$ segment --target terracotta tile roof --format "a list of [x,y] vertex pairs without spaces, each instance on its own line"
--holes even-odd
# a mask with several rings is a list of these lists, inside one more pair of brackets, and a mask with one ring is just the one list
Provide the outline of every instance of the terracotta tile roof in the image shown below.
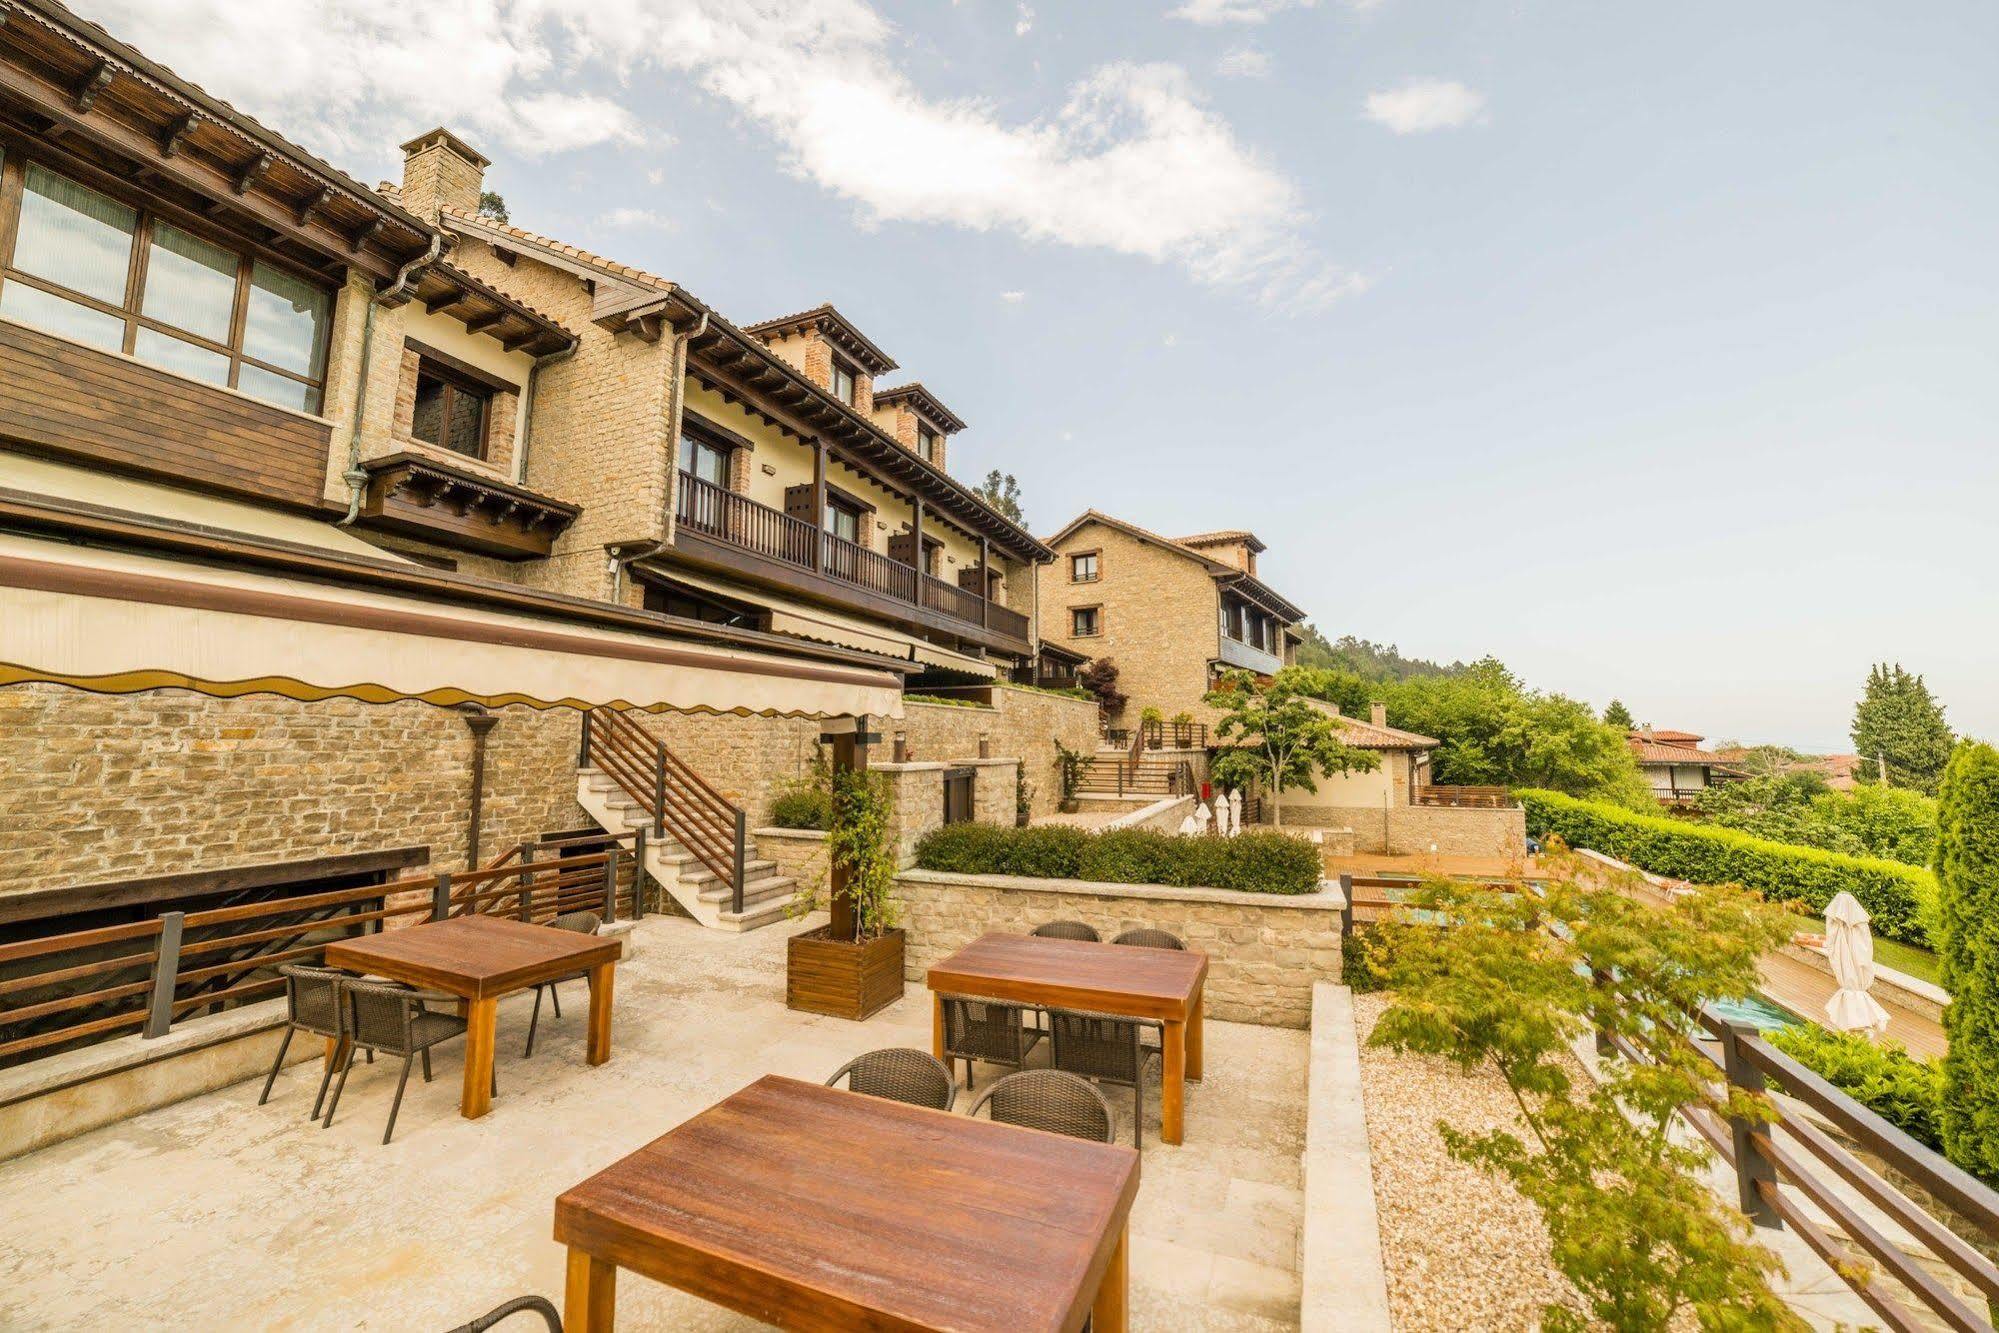
[[1635,735],[1628,740],[1631,749],[1640,765],[1691,765],[1724,768],[1730,767],[1719,755],[1687,745],[1671,744],[1655,741],[1649,742]]
[[510,235],[526,243],[545,248],[591,266],[605,270],[639,285],[665,291],[675,291],[675,284],[649,272],[593,253],[576,246],[522,228],[447,205],[440,209],[445,216]]
[[1214,559],[1180,539],[1170,538],[1094,509],[1088,509],[1045,541],[1052,546],[1086,523],[1096,521],[1177,552],[1200,562],[1213,577],[1228,582],[1244,584],[1263,598],[1295,613],[1292,619],[1299,623],[1306,619],[1306,613],[1257,577],[1233,565]]
[[898,363],[866,336],[830,302],[824,302],[810,309],[744,326],[744,331],[757,337],[784,332],[802,325],[830,326],[844,350],[868,363],[864,368],[872,374],[881,374],[898,369]]
[[1223,530],[1182,537],[1175,539],[1181,545],[1196,547],[1242,542],[1259,552],[1267,550],[1267,545],[1248,530]]
[[437,265],[440,270],[451,275],[452,279],[476,292],[494,294],[545,324],[548,329],[574,340],[578,335],[556,318],[542,311],[509,292],[504,291],[478,278],[454,264],[444,260]]
[[965,429],[965,423],[919,381],[911,382],[886,388],[876,388],[872,397],[878,406],[907,398],[916,410],[929,417],[948,434]]
[[1340,739],[1345,743],[1356,748],[1382,750],[1414,750],[1434,748],[1439,742],[1434,738],[1386,726],[1377,726],[1371,722],[1344,715],[1334,705],[1318,700],[1306,700],[1315,708],[1333,715],[1342,732]]
[[1696,745],[1706,738],[1700,734],[1683,731],[1659,728],[1641,729],[1634,734],[1645,736],[1649,735],[1651,739],[1669,744],[1688,745]]

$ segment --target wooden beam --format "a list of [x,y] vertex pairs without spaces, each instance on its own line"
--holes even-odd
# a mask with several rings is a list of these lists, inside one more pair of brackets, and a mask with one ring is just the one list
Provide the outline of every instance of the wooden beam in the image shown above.
[[266,174],[275,162],[275,154],[268,150],[261,150],[254,159],[239,171],[232,182],[235,193],[240,196],[246,194],[250,186]]
[[492,328],[510,318],[510,312],[504,309],[477,316],[464,322],[464,327],[468,333],[477,334]]
[[305,227],[321,211],[332,197],[333,191],[329,185],[321,188],[305,199],[299,206],[295,214],[295,220],[298,226]]
[[186,138],[198,121],[197,115],[191,112],[177,118],[168,125],[159,140],[158,151],[161,158],[169,160],[178,154]]
[[424,301],[426,313],[434,315],[459,304],[467,298],[470,293],[453,285],[448,295]]
[[118,71],[109,60],[100,60],[72,91],[72,99],[75,109],[80,113],[89,113],[98,98],[116,79]]
[[359,254],[367,243],[376,239],[385,228],[384,220],[376,217],[348,236],[348,248],[352,253]]

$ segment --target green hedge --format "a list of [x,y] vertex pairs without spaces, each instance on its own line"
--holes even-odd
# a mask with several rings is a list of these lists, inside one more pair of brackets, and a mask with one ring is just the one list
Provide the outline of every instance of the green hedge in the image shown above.
[[1779,1029],[1765,1034],[1767,1040],[1929,1148],[1942,1151],[1940,1115],[1945,1093],[1942,1070],[1938,1061],[1917,1060],[1894,1041],[1879,1046],[1861,1035],[1828,1031],[1815,1025]]
[[1010,875],[1055,879],[1215,888],[1288,895],[1314,892],[1322,875],[1317,850],[1304,840],[1273,832],[1246,833],[1235,838],[1187,838],[1143,829],[1093,833],[1067,826],[1006,827],[968,823],[945,826],[928,833],[916,846],[916,864],[923,869],[953,873]]
[[1708,884],[1735,883],[1778,901],[1799,900],[1820,912],[1841,889],[1852,892],[1872,917],[1872,928],[1879,936],[1929,948],[1929,923],[1936,899],[1935,881],[1928,871],[1886,860],[1856,857],[1762,839],[1741,832],[1634,812],[1618,806],[1578,799],[1553,791],[1524,789],[1513,792],[1525,809],[1528,832],[1537,837],[1558,836],[1570,846],[1604,853],[1656,875]]

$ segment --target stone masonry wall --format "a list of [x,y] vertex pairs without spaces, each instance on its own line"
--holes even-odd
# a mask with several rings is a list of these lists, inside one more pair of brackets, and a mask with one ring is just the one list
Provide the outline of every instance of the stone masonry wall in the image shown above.
[[[1119,723],[1131,725],[1145,706],[1157,707],[1167,719],[1183,711],[1211,725],[1220,715],[1201,702],[1208,685],[1208,664],[1219,648],[1218,597],[1213,579],[1197,561],[1094,522],[1085,524],[1057,546],[1058,560],[1042,569],[1039,605],[1041,638],[1096,658],[1109,658],[1119,669],[1119,688],[1130,697]],[[1086,584],[1070,581],[1070,553],[1100,551],[1098,580]],[[1100,606],[1100,633],[1090,638],[1071,635],[1071,608]]]
[[1525,856],[1524,812],[1518,809],[1484,809],[1414,806],[1395,806],[1386,808],[1284,805],[1283,821],[1286,826],[1352,830],[1354,852],[1402,855],[1429,855],[1433,845],[1438,855],[1514,858]]
[[[991,755],[1021,759],[1032,794],[1032,813],[1035,819],[1054,812],[1059,802],[1055,740],[1088,754],[1097,746],[1097,705],[1092,701],[996,686],[992,708],[975,708],[907,702],[901,730],[906,733],[913,759],[955,761],[977,756],[979,734],[989,734]],[[1002,822],[1011,822],[1011,803]]]
[[1342,970],[1337,894],[1291,897],[1157,886],[1118,886],[994,876],[963,876],[910,870],[898,878],[897,891],[904,907],[907,979],[921,985],[928,968],[987,931],[1023,934],[1052,919],[1079,920],[1094,927],[1105,940],[1131,927],[1161,927],[1210,957],[1204,1013],[1218,1020],[1297,1028],[1309,1027],[1313,982],[1338,980]]
[[[424,844],[435,869],[466,866],[472,737],[460,713],[417,701],[375,706],[341,698],[307,703],[268,694],[223,700],[176,688],[109,696],[32,683],[0,691],[0,894],[109,880]],[[569,709],[504,708],[488,737],[481,856],[488,860],[514,840],[587,822],[574,800],[579,717]]]

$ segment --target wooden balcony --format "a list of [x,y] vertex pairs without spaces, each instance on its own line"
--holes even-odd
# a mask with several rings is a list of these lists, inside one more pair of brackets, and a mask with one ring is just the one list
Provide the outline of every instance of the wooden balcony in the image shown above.
[[674,555],[688,562],[784,592],[887,619],[907,627],[947,632],[1007,653],[1026,654],[1030,648],[1027,616],[920,571],[912,566],[825,531],[806,521],[681,471],[678,476]]
[[1220,642],[1220,661],[1229,667],[1248,670],[1261,675],[1275,675],[1284,665],[1282,657],[1277,654],[1235,638],[1223,635]]

